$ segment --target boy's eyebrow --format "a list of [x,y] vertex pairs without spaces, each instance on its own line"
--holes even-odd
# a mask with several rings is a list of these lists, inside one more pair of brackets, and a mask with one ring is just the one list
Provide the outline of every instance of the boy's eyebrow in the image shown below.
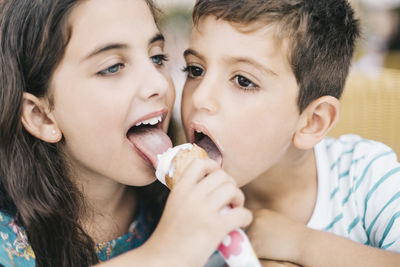
[[[254,60],[249,58],[241,57],[231,57],[225,60],[229,65],[231,65],[239,63],[246,63],[255,66],[255,67],[264,71],[275,76],[278,76],[278,74],[277,74],[269,68]],[[199,58],[204,61],[204,57],[200,54],[194,50],[189,48],[190,49],[185,50],[184,52],[184,56],[185,58],[190,55],[192,55]]]
[[277,76],[279,75],[266,66],[250,58],[238,57],[233,57],[231,58],[226,59],[226,62],[233,65],[233,64],[244,63],[249,64],[254,66],[258,69],[260,69],[266,72],[275,76]]
[[201,59],[202,60],[204,60],[204,57],[194,50],[189,48],[188,50],[187,48],[184,52],[184,54],[183,54],[185,58],[190,55],[192,55]]
[[[102,46],[96,49],[88,55],[81,60],[81,62],[86,60],[99,54],[110,50],[117,49],[124,49],[128,47],[128,45],[127,44],[119,43],[111,43]],[[160,41],[164,42],[165,40],[164,36],[160,33],[158,33],[151,38],[150,39],[148,44],[150,45],[159,41]]]

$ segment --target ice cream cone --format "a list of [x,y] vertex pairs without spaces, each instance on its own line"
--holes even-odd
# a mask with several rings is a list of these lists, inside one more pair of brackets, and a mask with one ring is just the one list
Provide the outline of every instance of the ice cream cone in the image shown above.
[[[185,169],[192,160],[196,158],[209,158],[205,150],[195,144],[184,144],[169,149],[164,153],[158,156],[158,161],[156,171],[157,178],[170,189],[172,189],[176,183],[180,180]],[[218,249],[219,252],[226,262],[231,267],[262,267],[245,233],[240,229],[236,229],[229,234],[221,243]],[[226,207],[225,212],[230,208]]]

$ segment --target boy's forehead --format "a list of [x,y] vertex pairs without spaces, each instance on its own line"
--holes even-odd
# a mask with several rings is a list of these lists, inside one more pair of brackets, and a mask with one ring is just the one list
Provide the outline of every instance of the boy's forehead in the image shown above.
[[236,38],[245,40],[251,38],[256,38],[260,43],[269,44],[273,44],[274,48],[283,50],[283,52],[288,53],[289,45],[290,41],[289,36],[285,36],[282,32],[282,26],[275,22],[271,23],[267,23],[260,21],[253,22],[249,24],[246,24],[219,19],[212,15],[202,17],[194,27],[192,33],[196,38],[210,38],[214,35],[223,35],[222,29],[227,29],[235,33]]
[[219,19],[213,16],[207,16],[200,19],[193,29],[190,43],[192,48],[204,51],[205,56],[212,54],[213,50],[219,54],[213,56],[237,57],[241,57],[245,55],[252,55],[260,58],[268,59],[280,57],[285,65],[289,66],[290,52],[290,45],[289,38],[286,38],[280,34],[280,27],[274,23],[267,24],[259,22],[246,25]]

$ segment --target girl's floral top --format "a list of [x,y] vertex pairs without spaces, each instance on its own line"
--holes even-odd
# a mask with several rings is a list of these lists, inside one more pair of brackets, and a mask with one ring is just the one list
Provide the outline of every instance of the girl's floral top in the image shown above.
[[[35,267],[35,255],[30,245],[25,232],[24,229],[16,224],[14,218],[11,217],[0,211],[0,266],[9,267]],[[144,205],[140,205],[139,214],[135,221],[130,226],[128,233],[114,240],[97,244],[95,248],[100,261],[105,261],[132,249],[136,248],[143,244],[148,238],[156,226],[157,221],[156,217],[145,208]]]

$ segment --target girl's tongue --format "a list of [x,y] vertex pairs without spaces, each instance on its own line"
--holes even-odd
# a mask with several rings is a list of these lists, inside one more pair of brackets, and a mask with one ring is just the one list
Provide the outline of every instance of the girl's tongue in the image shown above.
[[156,168],[157,160],[157,155],[165,152],[168,148],[172,147],[172,143],[170,139],[167,134],[163,132],[163,130],[153,126],[142,126],[138,127],[134,127],[129,131],[127,136],[130,141],[137,149],[142,157],[146,160],[150,161],[154,168]]

